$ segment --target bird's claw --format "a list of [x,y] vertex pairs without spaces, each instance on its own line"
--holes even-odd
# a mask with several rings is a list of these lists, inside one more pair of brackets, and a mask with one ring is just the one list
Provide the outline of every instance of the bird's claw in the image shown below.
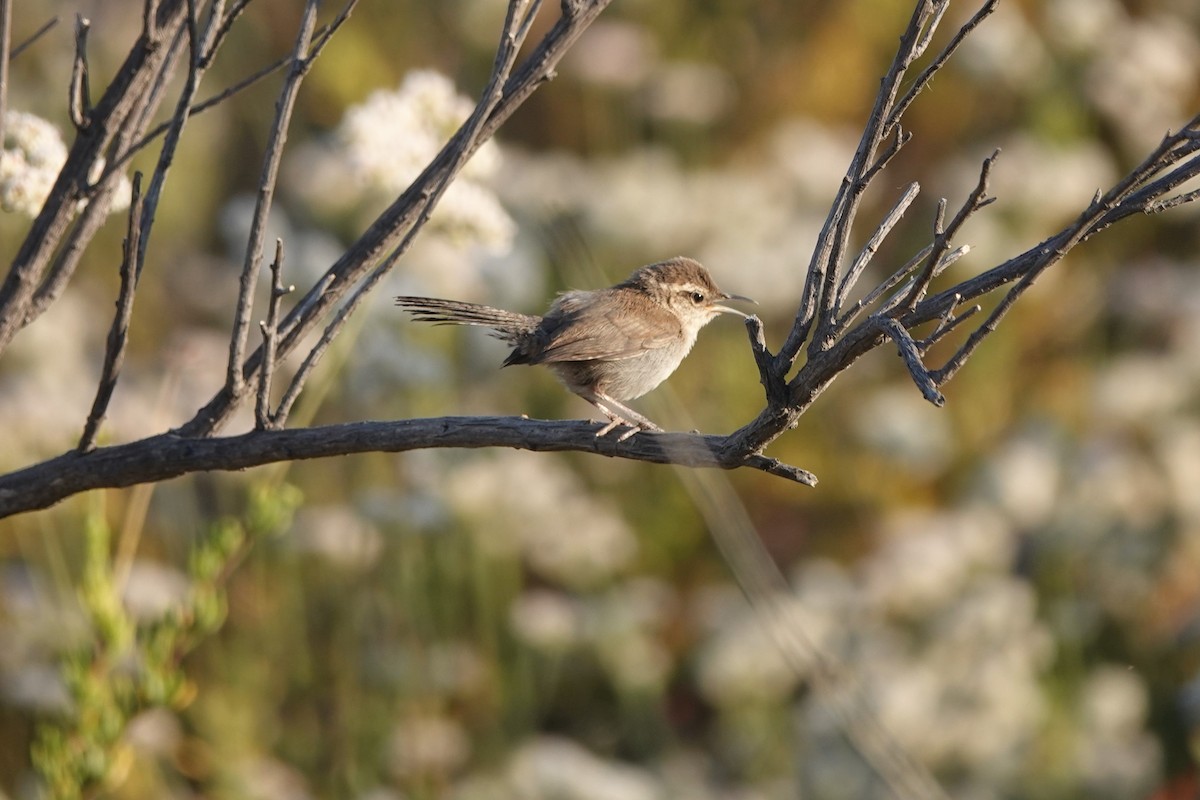
[[624,426],[629,428],[616,438],[619,443],[625,441],[641,431],[654,432],[663,432],[662,428],[649,422],[633,423],[619,417],[612,417],[601,429],[596,432],[595,437],[600,438],[605,436],[617,428]]

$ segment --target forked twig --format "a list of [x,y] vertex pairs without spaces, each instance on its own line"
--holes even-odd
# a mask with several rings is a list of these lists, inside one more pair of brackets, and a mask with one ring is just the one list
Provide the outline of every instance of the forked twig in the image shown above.
[[767,348],[763,324],[757,315],[747,315],[744,321],[750,338],[751,348],[759,372],[760,380],[766,394],[768,404],[786,403],[788,395],[786,382],[775,368],[774,358]]
[[[291,65],[294,58],[290,55],[279,59],[220,91],[214,95],[189,107],[186,112],[189,117],[194,117],[212,108],[233,97],[284,67]],[[107,169],[116,170],[123,168],[135,155],[172,128],[176,121],[172,118],[161,123],[148,131],[135,143],[124,151]],[[200,66],[205,69],[208,65],[202,61]]]
[[902,82],[908,70],[927,48],[945,12],[949,0],[918,0],[887,73],[884,77],[858,147],[820,233],[809,264],[800,304],[791,329],[776,358],[776,369],[785,374],[791,369],[806,341],[808,359],[816,359],[834,343],[837,333],[838,301],[844,281],[843,264],[863,194],[874,179],[909,139],[897,130],[891,146],[881,150],[884,141],[894,134],[890,121],[899,119],[894,113]]
[[948,225],[944,224],[945,204],[944,198],[939,204],[938,212],[934,227],[934,238],[931,249],[920,272],[910,288],[898,305],[904,311],[910,310],[923,298],[950,248],[952,241],[969,218],[981,209],[992,203],[996,199],[987,195],[991,171],[1000,152],[998,149],[982,162],[979,178],[975,187]]
[[293,50],[293,59],[276,104],[276,115],[270,130],[267,148],[264,156],[256,203],[246,248],[230,341],[226,373],[226,388],[235,396],[243,391],[243,363],[253,302],[253,293],[259,274],[267,220],[271,208],[286,136],[300,85],[313,63],[306,58],[312,39],[319,2],[315,0],[307,0]]
[[952,303],[947,304],[946,309],[940,317],[934,330],[926,337],[916,342],[918,351],[923,357],[928,349],[951,333],[961,324],[972,317],[981,310],[981,306],[976,304],[968,308],[960,314],[955,315],[954,311],[961,302],[961,295],[955,294]]
[[885,238],[894,228],[919,194],[920,188],[919,183],[913,182],[908,185],[903,193],[875,230],[841,281],[835,305],[835,313],[839,313],[861,275],[872,259]]
[[282,298],[295,290],[294,285],[284,286],[282,279],[283,259],[283,243],[281,239],[276,239],[275,254],[270,266],[272,279],[266,320],[259,323],[263,339],[263,346],[265,357],[264,369],[259,372],[258,388],[255,413],[257,430],[266,430],[280,428],[286,421],[286,410],[282,413],[273,413],[270,409],[270,393],[276,362],[275,356],[278,339],[278,325]]
[[888,135],[893,128],[898,128],[902,117],[915,99],[929,84],[969,35],[989,16],[996,10],[999,0],[987,0],[980,8],[955,34],[939,54],[918,76],[904,96],[895,104],[883,129],[884,136]]
[[945,404],[945,397],[937,390],[937,383],[923,364],[917,343],[913,339],[910,333],[895,319],[884,316],[876,317],[883,330],[895,344],[914,382],[928,401],[936,406],[941,407]]
[[90,21],[81,14],[77,13],[75,27],[75,51],[70,82],[68,107],[70,120],[77,130],[85,130],[90,123],[91,107],[89,73],[87,57],[87,36],[90,29]]

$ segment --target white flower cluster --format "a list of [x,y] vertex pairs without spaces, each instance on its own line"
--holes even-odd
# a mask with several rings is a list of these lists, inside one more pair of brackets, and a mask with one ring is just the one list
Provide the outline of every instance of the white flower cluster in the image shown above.
[[[806,676],[779,651],[778,639],[798,630],[818,652],[836,654],[885,728],[899,735],[908,751],[935,770],[964,769],[968,783],[978,780],[1015,781],[1020,772],[1022,755],[1035,739],[1046,712],[1038,681],[1053,654],[1050,632],[1038,621],[1032,588],[1010,574],[1015,548],[1012,532],[1000,516],[986,509],[966,508],[955,512],[906,514],[888,521],[882,545],[854,573],[830,561],[804,561],[793,578],[794,592],[774,619],[754,612],[732,593],[698,605],[701,625],[712,630],[696,662],[698,689],[734,727],[753,719],[754,709],[768,709],[787,702]],[[817,699],[803,706],[806,747],[802,755],[811,771],[803,780],[809,790],[827,778],[843,733],[830,723],[822,702]]]
[[391,772],[398,776],[429,775],[441,775],[458,769],[469,759],[471,748],[468,733],[457,720],[435,714],[418,714],[404,719],[395,726],[388,744],[387,764]]
[[649,578],[636,578],[614,584],[602,593],[583,600],[563,592],[546,589],[535,589],[525,592],[515,599],[509,610],[509,621],[514,634],[529,646],[550,655],[559,655],[575,648],[590,648],[617,688],[630,691],[659,691],[664,687],[674,668],[674,657],[664,642],[664,632],[678,603],[678,597],[670,584]]
[[20,213],[30,217],[36,216],[46,199],[67,156],[67,148],[57,128],[47,121],[32,114],[16,111],[8,111],[5,116],[4,140],[0,155],[0,206],[4,211]]
[[647,769],[596,755],[573,741],[559,736],[540,736],[523,743],[496,773],[458,784],[450,796],[456,800],[481,800],[498,797],[525,798],[557,798],[561,800],[656,800],[669,796],[660,780]]
[[[67,158],[68,150],[59,130],[51,123],[33,114],[17,111],[7,111],[5,115],[4,140],[0,149],[0,210],[36,217],[46,200]],[[127,209],[130,202],[131,188],[127,179],[121,178],[110,208],[110,213]],[[98,178],[103,169],[103,161],[98,161],[93,167],[91,179]]]
[[[397,90],[375,91],[365,102],[348,110],[337,131],[337,143],[353,177],[364,187],[381,196],[391,197],[406,189],[436,155],[473,109],[472,101],[457,92],[452,82],[445,76],[429,69],[409,73]],[[499,169],[499,149],[492,141],[481,146],[444,194],[430,224],[454,238],[464,239],[498,253],[507,251],[515,234],[515,225],[485,182]]]
[[479,521],[487,522],[480,528],[481,544],[497,552],[515,552],[542,578],[562,586],[580,590],[602,586],[617,577],[636,557],[639,544],[623,518],[587,491],[573,475],[544,459],[516,453],[502,453],[492,460],[474,459],[448,477],[446,492],[449,506]]

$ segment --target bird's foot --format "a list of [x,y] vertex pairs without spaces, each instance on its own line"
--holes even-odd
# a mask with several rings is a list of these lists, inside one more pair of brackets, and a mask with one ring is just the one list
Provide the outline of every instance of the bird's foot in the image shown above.
[[640,431],[657,432],[663,432],[663,429],[644,418],[636,422],[631,422],[614,415],[609,417],[609,421],[594,435],[598,438],[605,436],[620,426],[629,428],[617,437],[617,442],[622,442],[628,439]]
[[625,441],[640,431],[663,432],[663,429],[642,415],[606,394],[593,390],[578,393],[602,412],[609,421],[594,435],[598,438],[606,435],[619,427],[624,426],[630,428],[618,437],[617,442]]

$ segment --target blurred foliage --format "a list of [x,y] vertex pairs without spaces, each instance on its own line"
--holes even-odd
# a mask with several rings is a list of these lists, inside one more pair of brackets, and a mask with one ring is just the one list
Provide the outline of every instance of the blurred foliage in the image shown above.
[[128,738],[130,722],[139,715],[149,715],[159,708],[181,713],[193,702],[197,688],[180,666],[183,659],[196,645],[219,630],[227,618],[226,582],[255,540],[286,528],[301,497],[290,487],[254,488],[241,520],[228,518],[217,521],[191,548],[186,572],[187,590],[181,598],[170,598],[170,609],[163,615],[141,622],[123,595],[131,564],[119,560],[113,548],[113,533],[98,502],[85,520],[82,573],[79,578],[79,603],[91,640],[60,655],[61,672],[67,695],[66,714],[39,722],[30,751],[33,764],[52,798],[92,797],[98,790],[122,785],[136,756]]
[[[34,768],[60,797],[76,788],[109,797],[576,798],[886,796],[746,609],[711,542],[697,503],[670,469],[571,455],[463,451],[368,456],[288,465],[241,476],[202,475],[70,502],[0,524],[0,793],[34,798]],[[944,411],[926,405],[886,347],[864,359],[827,391],[771,453],[817,472],[822,484],[811,492],[759,474],[728,474],[761,540],[792,578],[807,634],[856,671],[896,738],[933,767],[954,797],[1165,797],[1194,790],[1200,726],[1200,358],[1200,227],[1187,207],[1108,230],[1042,279],[949,387]],[[640,264],[682,251],[702,258],[727,290],[757,296],[773,344],[788,328],[811,245],[909,8],[863,0],[624,0],[605,13],[548,84],[500,132],[504,160],[493,187],[521,228],[511,254],[496,255],[432,235],[413,248],[381,294],[430,292],[535,311],[558,289],[609,284]],[[963,235],[974,250],[944,280],[989,267],[1045,238],[1200,105],[1200,10],[1187,0],[1006,2],[913,108],[905,126],[917,135],[867,205],[868,221],[911,179],[924,193],[877,259],[880,271],[922,246],[939,196],[958,203],[984,156],[1000,145],[992,205]],[[116,442],[177,425],[209,398],[219,382],[247,215],[278,82],[276,77],[192,121],[156,224],[134,321],[129,362],[103,435]],[[370,219],[371,207],[328,202],[357,191],[347,176],[317,169],[347,109],[417,69],[438,69],[469,95],[485,82],[503,4],[498,0],[364,2],[307,79],[289,140],[274,234],[286,239],[289,279],[306,288]],[[471,331],[417,330],[379,302],[342,339],[294,423],[450,413],[573,417],[589,410],[538,370],[496,370],[504,348]],[[7,469],[70,448],[87,413],[116,282],[123,222],[113,218],[86,256],[75,285],[48,317],[21,334],[0,366],[1,465]],[[760,389],[738,325],[712,324],[678,374],[639,405],[669,428],[732,431],[761,408]],[[255,0],[206,82],[213,92],[288,51],[297,3]],[[70,26],[63,24],[14,63],[8,103],[66,126],[62,105],[70,66]],[[123,5],[96,1],[17,7],[16,42],[53,14],[91,17],[94,85],[116,68],[138,21]],[[135,615],[136,598],[163,582],[182,591],[147,619]],[[0,214],[0,256],[8,261],[28,221]],[[291,520],[292,497],[278,487],[282,475],[305,496]]]

